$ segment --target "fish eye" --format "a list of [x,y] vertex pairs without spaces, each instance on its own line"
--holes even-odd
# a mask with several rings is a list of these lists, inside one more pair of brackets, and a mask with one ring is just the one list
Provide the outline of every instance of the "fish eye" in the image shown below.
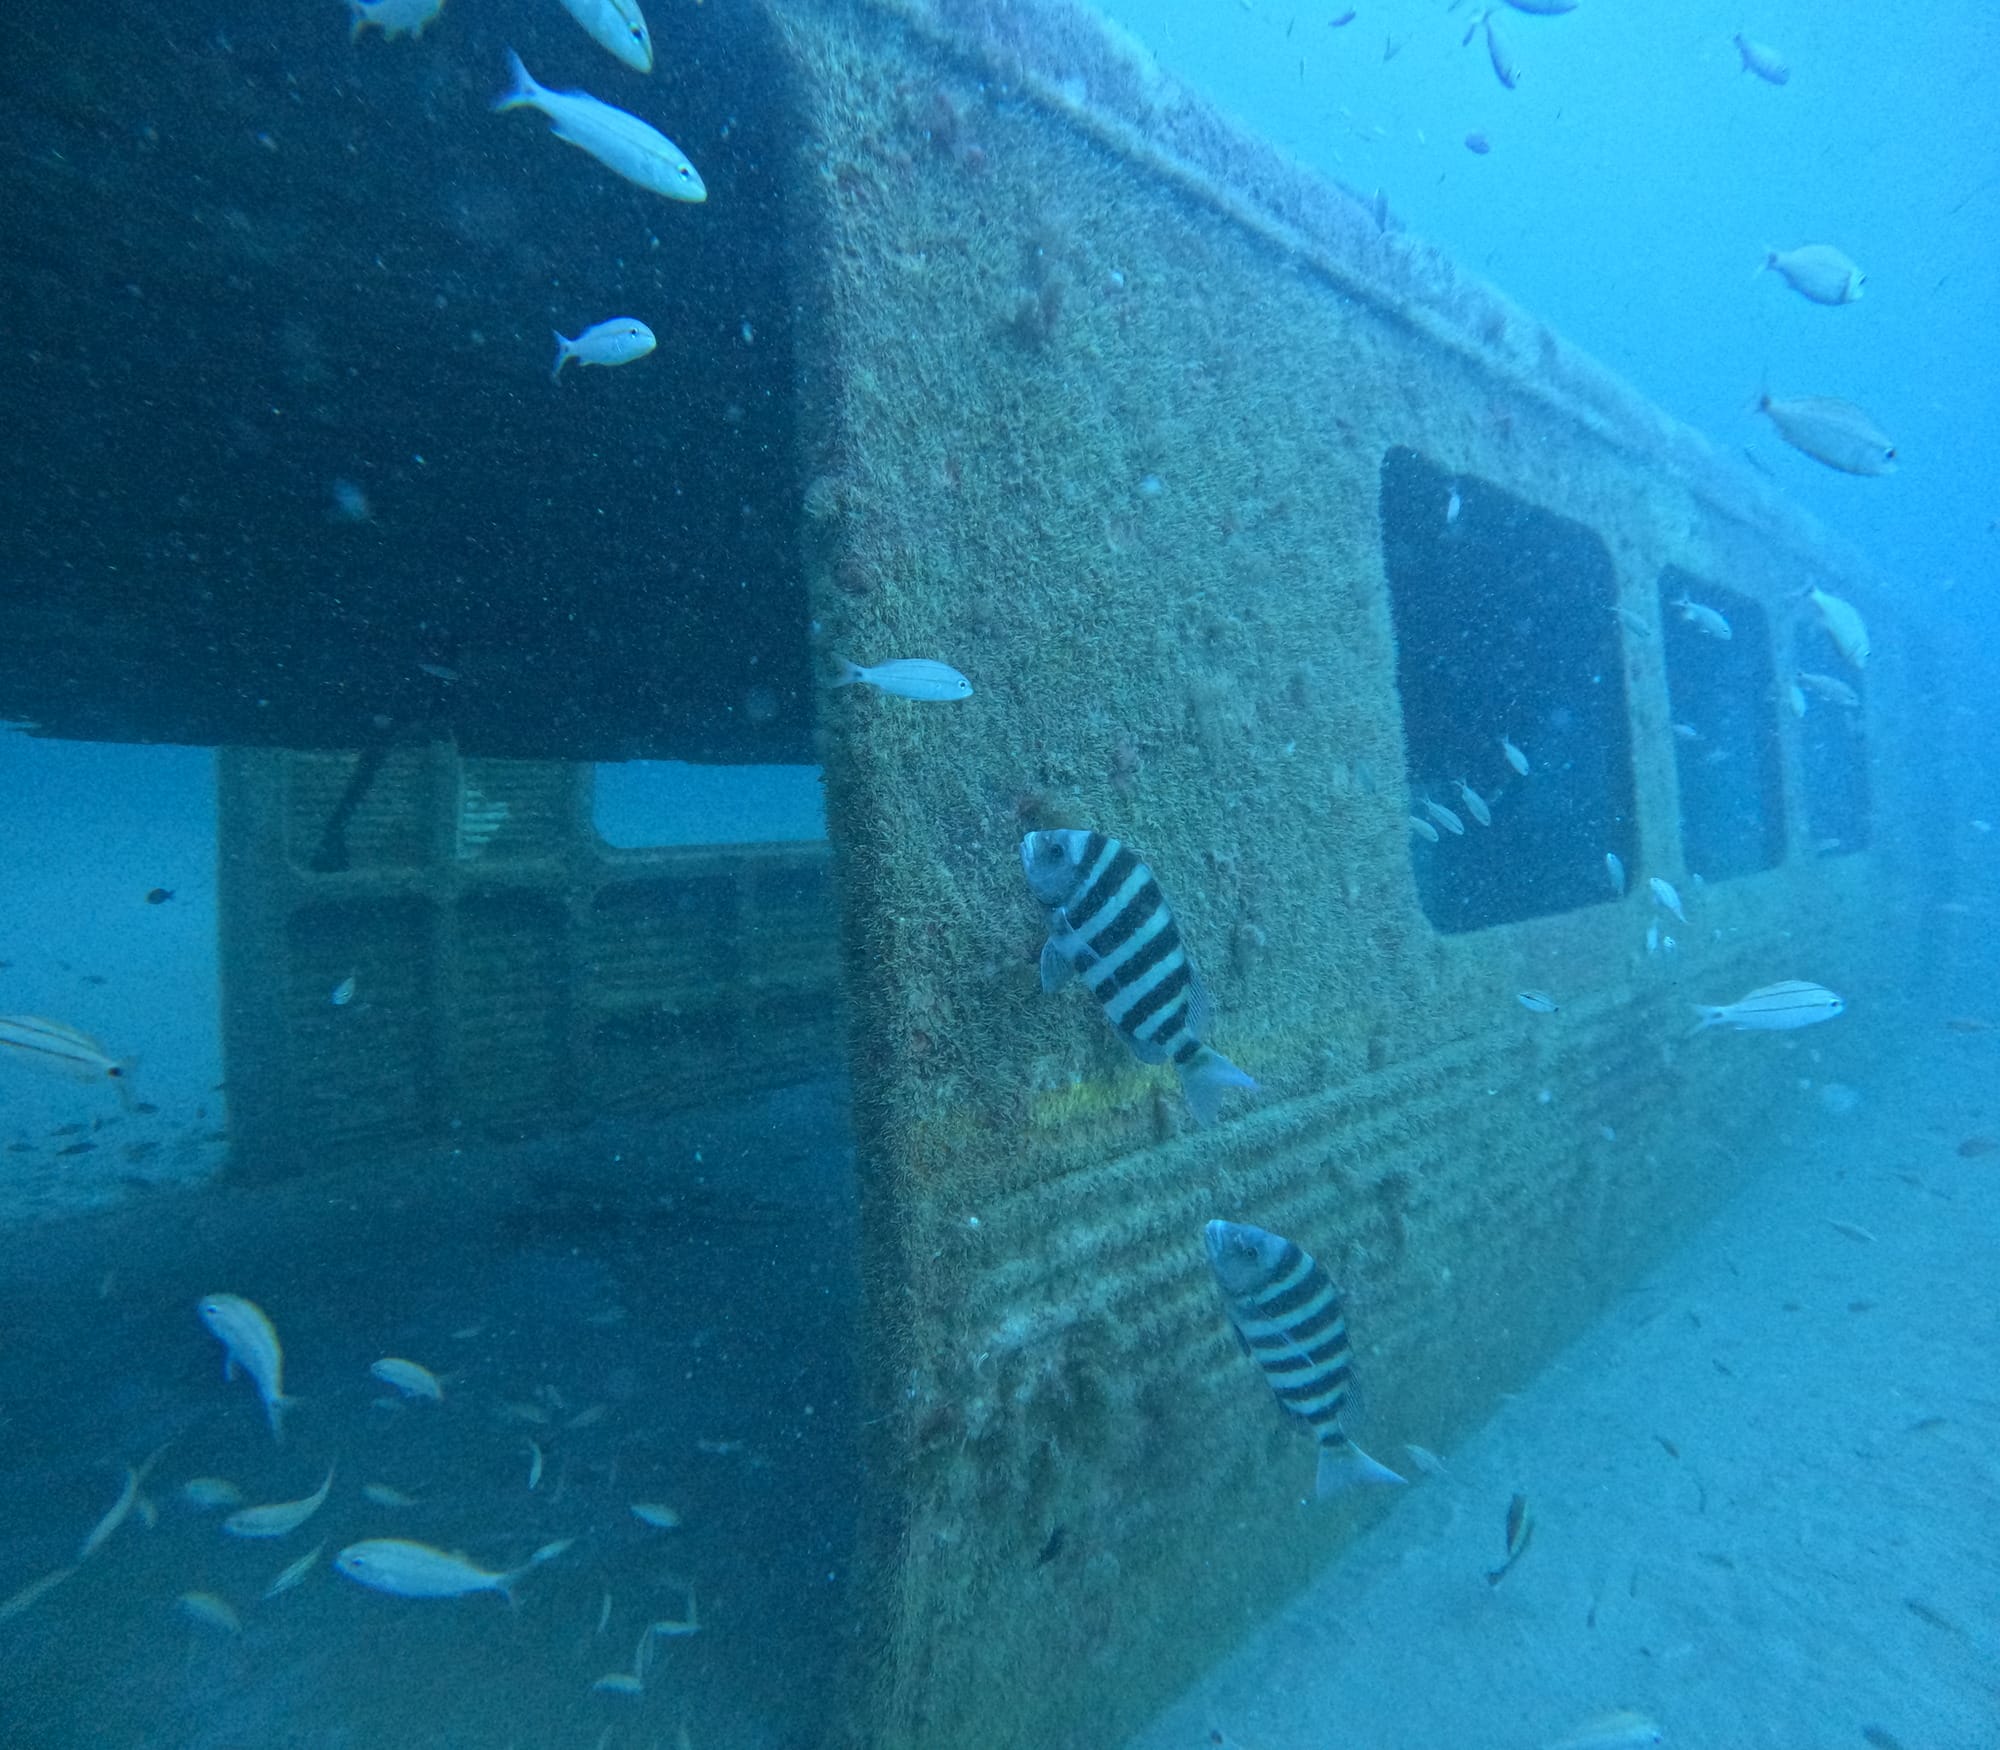
[[646,34],[644,26],[639,24],[635,24],[630,27],[631,38],[636,42],[641,43],[645,42]]

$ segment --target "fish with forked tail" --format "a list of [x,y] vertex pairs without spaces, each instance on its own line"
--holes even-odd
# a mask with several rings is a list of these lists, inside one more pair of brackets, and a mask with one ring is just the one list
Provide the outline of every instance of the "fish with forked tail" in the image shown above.
[[1174,1062],[1194,1118],[1205,1125],[1217,1118],[1224,1093],[1233,1088],[1256,1090],[1256,1081],[1202,1041],[1211,1020],[1211,1005],[1170,910],[1148,866],[1118,840],[1095,831],[1055,830],[1031,832],[1021,840],[1020,856],[1028,888],[1046,912],[1050,931],[1039,961],[1042,989],[1052,993],[1079,973],[1111,1024],[1143,1063]]
[[1733,1003],[1721,1005],[1696,1004],[1697,1021],[1695,1033],[1719,1026],[1741,1031],[1790,1031],[1836,1018],[1845,1012],[1844,999],[1820,985],[1796,979],[1757,988]]
[[198,1313],[205,1326],[224,1345],[224,1380],[232,1378],[240,1366],[257,1389],[275,1440],[282,1441],[282,1415],[295,1401],[283,1393],[283,1349],[271,1321],[257,1304],[235,1294],[219,1293],[206,1296],[198,1305]]
[[1321,1499],[1360,1483],[1402,1483],[1404,1479],[1363,1452],[1344,1433],[1339,1415],[1349,1396],[1352,1365],[1341,1296],[1325,1270],[1296,1243],[1255,1226],[1214,1219],[1207,1224],[1203,1242],[1230,1318],[1247,1352],[1259,1365],[1283,1409],[1311,1427],[1319,1444],[1315,1492]]

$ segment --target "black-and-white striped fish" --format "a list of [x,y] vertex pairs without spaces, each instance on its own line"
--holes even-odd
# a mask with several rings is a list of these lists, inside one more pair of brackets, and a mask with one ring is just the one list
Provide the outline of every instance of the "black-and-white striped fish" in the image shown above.
[[1148,866],[1118,840],[1092,830],[1031,831],[1021,841],[1020,854],[1029,890],[1047,912],[1050,933],[1039,962],[1042,988],[1053,993],[1079,972],[1107,1018],[1144,1063],[1174,1062],[1195,1120],[1207,1124],[1217,1116],[1223,1094],[1230,1088],[1256,1089],[1256,1081],[1202,1041],[1211,1017],[1210,1003],[1169,908]]
[[1213,1219],[1205,1228],[1205,1248],[1228,1313],[1250,1356],[1256,1360],[1284,1410],[1309,1425],[1319,1444],[1316,1493],[1322,1498],[1359,1483],[1400,1483],[1405,1480],[1361,1451],[1343,1432],[1339,1415],[1350,1394],[1351,1360],[1341,1296],[1324,1269],[1296,1243],[1254,1226]]

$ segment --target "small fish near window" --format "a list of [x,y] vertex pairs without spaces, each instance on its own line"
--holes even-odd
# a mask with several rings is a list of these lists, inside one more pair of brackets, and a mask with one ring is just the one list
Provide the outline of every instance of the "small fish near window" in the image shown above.
[[1448,473],[1411,450],[1388,451],[1380,474],[1384,562],[1391,595],[1407,762],[1412,868],[1421,905],[1439,931],[1462,932],[1616,900],[1605,874],[1607,852],[1635,868],[1640,863],[1614,568],[1605,545],[1590,528],[1532,505],[1487,482]]
[[1817,856],[1843,855],[1866,849],[1870,841],[1872,802],[1867,756],[1864,672],[1852,661],[1822,616],[1806,607],[1796,625],[1791,644],[1792,666],[1780,685],[1797,719],[1798,772],[1809,849]]
[[1786,842],[1782,765],[1776,727],[1771,633],[1765,611],[1750,598],[1671,566],[1660,577],[1662,643],[1675,751],[1684,862],[1710,882],[1776,867],[1784,858]]

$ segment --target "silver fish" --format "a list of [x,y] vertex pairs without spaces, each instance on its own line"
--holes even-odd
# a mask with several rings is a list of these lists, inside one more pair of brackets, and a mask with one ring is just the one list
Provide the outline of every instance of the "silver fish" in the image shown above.
[[83,1541],[76,1559],[79,1564],[101,1547],[132,1513],[139,1499],[140,1488],[166,1448],[161,1446],[138,1466],[127,1466],[125,1481],[117,1498],[101,1517]]
[[1659,877],[1649,878],[1648,885],[1655,903],[1683,924],[1687,923],[1680,896],[1672,884]]
[[181,1495],[188,1504],[198,1510],[205,1511],[240,1505],[243,1499],[241,1489],[225,1479],[205,1476],[191,1479],[182,1485]]
[[637,1502],[630,1505],[631,1514],[643,1523],[656,1529],[669,1530],[680,1529],[683,1522],[680,1514],[673,1508],[660,1503],[650,1502]]
[[1039,961],[1042,990],[1055,992],[1079,972],[1105,1017],[1143,1063],[1173,1062],[1197,1123],[1213,1122],[1228,1089],[1256,1090],[1256,1081],[1202,1041],[1213,1017],[1210,1002],[1171,912],[1148,866],[1121,842],[1093,830],[1031,831],[1020,843],[1020,859],[1029,891],[1045,911],[1050,931]]
[[1465,830],[1464,822],[1459,815],[1448,807],[1425,796],[1422,806],[1436,823],[1455,836],[1464,836]]
[[1523,1007],[1533,1013],[1544,1014],[1553,1014],[1559,1012],[1558,1005],[1554,998],[1547,992],[1535,989],[1521,991],[1516,998]]
[[1457,781],[1457,786],[1462,802],[1475,821],[1483,826],[1492,826],[1492,816],[1488,803],[1462,779]]
[[1808,245],[1792,250],[1769,249],[1758,273],[1776,270],[1794,290],[1810,300],[1825,305],[1840,305],[1861,299],[1865,276],[1843,252],[1829,245]]
[[289,1564],[276,1575],[263,1595],[266,1600],[276,1597],[296,1587],[318,1562],[326,1546],[327,1541],[323,1540],[309,1551]]
[[1494,11],[1488,10],[1483,20],[1490,62],[1496,76],[1503,87],[1513,91],[1518,85],[1519,71],[1510,46],[1496,21]]
[[443,0],[347,0],[351,16],[350,41],[358,41],[368,28],[380,29],[386,41],[393,41],[405,34],[417,39],[442,10]]
[[686,155],[671,140],[638,118],[580,91],[558,92],[539,86],[515,52],[508,50],[514,83],[491,107],[502,112],[522,107],[537,109],[550,119],[551,133],[582,150],[625,179],[671,199],[695,203],[706,200],[706,186]]
[[1510,767],[1519,775],[1526,776],[1530,773],[1530,762],[1524,752],[1508,737],[1504,735],[1500,738],[1503,756]]
[[1348,1397],[1352,1366],[1341,1298],[1330,1278],[1312,1256],[1288,1239],[1250,1225],[1212,1219],[1203,1232],[1206,1252],[1229,1316],[1248,1354],[1258,1363],[1281,1406],[1312,1429],[1319,1445],[1315,1493],[1322,1498],[1359,1483],[1402,1483],[1404,1479],[1363,1452],[1346,1437],[1339,1416]]
[[1614,852],[1607,852],[1604,859],[1607,877],[1614,894],[1621,896],[1627,891],[1627,875],[1622,861]]
[[1790,68],[1778,51],[1768,46],[1737,33],[1732,39],[1739,52],[1742,70],[1750,71],[1768,83],[1781,86],[1789,82]]
[[329,1001],[332,1006],[343,1007],[351,1003],[356,992],[357,984],[356,976],[350,975],[333,988],[329,996]]
[[224,1380],[232,1379],[239,1365],[256,1387],[275,1440],[282,1440],[282,1413],[295,1401],[285,1396],[282,1389],[283,1353],[276,1331],[260,1307],[245,1298],[231,1294],[211,1294],[198,1303],[199,1317],[225,1348]]
[[1721,1025],[1737,1030],[1789,1031],[1836,1018],[1844,1012],[1845,1000],[1821,985],[1793,980],[1762,987],[1727,1005],[1694,1005],[1698,1018],[1696,1033]]
[[326,1501],[335,1475],[335,1466],[331,1465],[325,1478],[315,1493],[297,1500],[247,1507],[230,1514],[223,1523],[224,1530],[232,1535],[250,1538],[284,1537],[314,1515]]
[[1797,682],[1787,683],[1785,696],[1789,707],[1796,718],[1803,718],[1806,714],[1808,706],[1805,692]]
[[1685,591],[1670,604],[1678,610],[1683,620],[1705,634],[1722,641],[1732,640],[1733,632],[1728,620],[1718,611],[1704,604],[1695,602]]
[[77,1567],[73,1564],[53,1570],[26,1584],[0,1603],[0,1622],[5,1622],[23,1613],[73,1575]]
[[1772,398],[1768,393],[1761,395],[1756,408],[1770,419],[1779,436],[1794,448],[1836,470],[1859,476],[1884,477],[1896,472],[1897,448],[1861,409],[1834,397]]
[[1634,610],[1620,606],[1612,608],[1611,612],[1632,635],[1638,638],[1648,638],[1651,634],[1651,624],[1641,615]]
[[948,702],[971,697],[973,686],[963,674],[944,663],[927,659],[903,659],[865,667],[838,656],[839,672],[831,684],[835,687],[864,683],[894,696],[925,702]]
[[110,1082],[123,1098],[130,1099],[126,1086],[130,1064],[113,1058],[97,1040],[73,1027],[44,1017],[25,1015],[0,1015],[0,1059],[18,1061],[84,1082]]
[[1440,843],[1440,835],[1436,826],[1429,821],[1412,814],[1409,818],[1409,825],[1412,831],[1432,843]]
[[1661,1743],[1664,1734],[1658,1724],[1646,1716],[1627,1710],[1592,1717],[1549,1746],[1546,1750],[1638,1750]]
[[369,1371],[374,1378],[390,1385],[406,1397],[442,1401],[444,1394],[441,1381],[431,1370],[416,1362],[398,1357],[384,1357],[371,1364]]
[[563,0],[564,6],[595,41],[627,66],[640,73],[650,73],[654,64],[653,50],[647,25],[636,0]]
[[1862,702],[1860,695],[1852,686],[1836,677],[1810,672],[1800,672],[1797,677],[1797,686],[1804,691],[1812,693],[1850,710],[1860,709]]
[[200,1624],[232,1634],[241,1634],[242,1624],[239,1615],[228,1602],[212,1592],[202,1591],[189,1591],[178,1595],[177,1604],[183,1613]]
[[1858,670],[1863,669],[1870,653],[1870,645],[1864,621],[1858,611],[1848,602],[1817,587],[1808,589],[1806,598],[1816,610],[1821,624],[1845,660]]
[[653,331],[643,322],[631,317],[613,317],[588,327],[572,340],[553,330],[558,348],[551,377],[559,382],[564,366],[574,358],[582,366],[614,367],[636,361],[652,353],[657,343]]
[[468,1559],[422,1543],[401,1539],[369,1539],[347,1546],[336,1556],[334,1566],[345,1576],[372,1589],[397,1596],[413,1598],[458,1597],[481,1591],[494,1591],[511,1598],[511,1588],[536,1567],[568,1547],[567,1540],[543,1547],[521,1568],[506,1572],[484,1570]]

